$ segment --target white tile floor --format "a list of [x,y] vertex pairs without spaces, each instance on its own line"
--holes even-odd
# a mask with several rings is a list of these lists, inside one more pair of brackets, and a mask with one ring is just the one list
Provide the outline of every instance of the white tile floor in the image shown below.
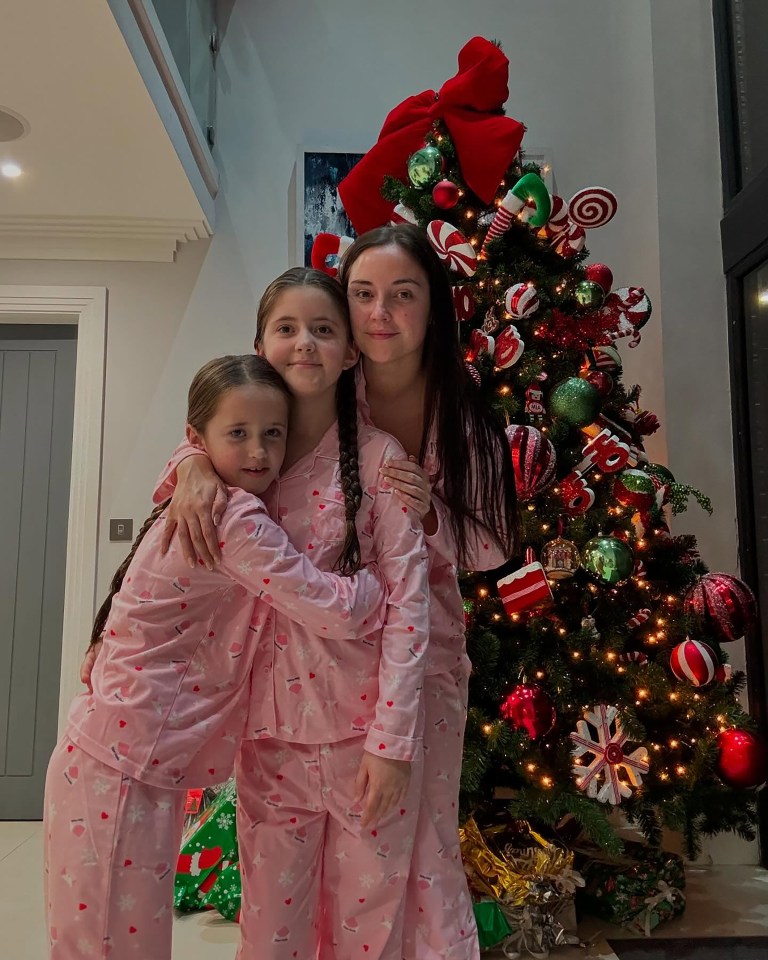
[[[756,867],[734,866],[688,867],[687,874],[687,908],[683,916],[662,926],[657,932],[663,937],[768,936],[768,872]],[[42,907],[42,861],[41,824],[37,822],[6,822],[0,822],[0,953],[7,960],[45,960],[46,954]],[[208,912],[179,917],[174,928],[174,960],[233,960],[237,941],[237,927]],[[588,951],[581,948],[561,948],[552,955],[553,960],[617,960],[606,941],[612,936],[628,938],[628,932],[589,918],[582,924],[580,935],[592,943]],[[487,954],[487,960],[496,960],[493,954]]]

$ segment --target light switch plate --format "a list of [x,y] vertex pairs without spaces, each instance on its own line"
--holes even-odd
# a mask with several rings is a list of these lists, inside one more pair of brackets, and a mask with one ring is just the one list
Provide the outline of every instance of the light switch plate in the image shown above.
[[109,536],[110,541],[126,541],[131,542],[133,539],[133,519],[110,519]]

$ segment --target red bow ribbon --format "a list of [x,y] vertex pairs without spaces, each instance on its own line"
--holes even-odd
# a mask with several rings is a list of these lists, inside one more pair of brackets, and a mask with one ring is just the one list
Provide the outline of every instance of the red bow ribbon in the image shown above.
[[407,99],[390,112],[381,130],[378,141],[339,185],[339,193],[346,212],[358,234],[386,223],[390,218],[392,204],[381,197],[380,190],[386,174],[406,181],[408,157],[423,145],[425,137],[436,120],[443,120],[453,140],[466,184],[486,204],[491,202],[505,173],[519,149],[525,129],[521,123],[500,113],[508,95],[508,59],[498,47],[481,37],[475,37],[464,46],[458,56],[459,71],[438,92],[428,90]]

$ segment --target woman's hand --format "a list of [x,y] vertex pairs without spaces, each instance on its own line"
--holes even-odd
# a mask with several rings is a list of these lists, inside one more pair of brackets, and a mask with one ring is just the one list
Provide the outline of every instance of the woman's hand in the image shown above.
[[81,664],[80,671],[80,678],[82,683],[87,686],[89,694],[93,692],[91,681],[91,676],[94,666],[103,646],[103,640],[98,640],[88,648]]
[[402,501],[414,509],[422,521],[433,511],[432,502],[432,488],[428,476],[421,466],[417,462],[413,456],[406,460],[392,460],[380,469],[380,473],[392,486]]
[[356,800],[363,803],[361,822],[362,827],[377,823],[391,811],[403,803],[409,784],[411,773],[411,762],[376,756],[364,750],[355,783],[356,791]]
[[177,485],[167,512],[161,547],[162,554],[166,554],[173,536],[177,532],[182,553],[190,567],[195,568],[199,558],[210,571],[221,560],[217,526],[226,507],[228,496],[226,487],[215,472],[207,456],[196,455],[185,458],[176,469]]

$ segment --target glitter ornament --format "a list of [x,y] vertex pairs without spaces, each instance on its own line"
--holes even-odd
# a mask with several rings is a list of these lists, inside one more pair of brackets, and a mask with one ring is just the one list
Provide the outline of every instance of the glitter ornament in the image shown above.
[[451,209],[457,205],[459,197],[459,189],[457,185],[450,180],[444,179],[438,182],[433,188],[432,195],[435,205],[441,209]]
[[647,511],[654,504],[656,496],[656,488],[652,478],[642,470],[630,469],[621,472],[614,482],[613,495],[619,503],[640,512]]
[[613,537],[594,537],[585,544],[582,553],[582,564],[589,575],[594,579],[608,585],[613,586],[626,580],[632,575],[634,564],[632,550],[622,541]]
[[407,172],[412,185],[417,188],[426,188],[436,183],[442,175],[444,166],[444,159],[440,151],[434,145],[426,145],[409,156],[407,163]]
[[578,282],[574,290],[574,297],[579,306],[586,309],[596,309],[601,306],[605,298],[605,293],[603,289],[597,282],[587,279]]
[[709,683],[714,679],[718,663],[717,657],[713,649],[706,644],[693,640],[689,638],[674,647],[670,655],[670,668],[677,679],[688,683],[695,687],[703,686]]
[[[576,731],[569,734],[573,744],[572,755],[577,758],[587,754],[592,754],[592,760],[586,765],[576,764],[571,768],[578,787],[589,797],[615,806],[631,796],[633,787],[642,786],[642,777],[649,771],[648,752],[645,747],[639,747],[630,754],[625,753],[624,748],[628,738],[624,732],[615,706],[597,705],[590,711],[586,711],[578,722]],[[624,778],[618,776],[623,770]]]
[[585,266],[584,271],[586,279],[594,282],[598,284],[606,295],[610,292],[613,284],[613,275],[611,270],[606,264],[600,263],[593,263]]
[[519,500],[525,502],[543,491],[554,480],[556,465],[556,456],[554,446],[540,431],[530,426],[510,424],[505,431],[509,446],[514,471],[516,491]]
[[768,779],[768,750],[764,741],[753,733],[744,730],[730,729],[721,732],[716,740],[719,753],[717,761],[717,770],[722,779],[732,787],[739,789],[746,789],[760,785]]
[[591,424],[595,419],[600,409],[600,396],[597,390],[593,385],[578,377],[572,377],[558,384],[549,396],[548,409],[551,416],[561,419],[576,427],[582,427]]
[[707,573],[687,593],[684,603],[685,612],[699,617],[707,631],[711,631],[721,643],[738,640],[756,621],[756,600],[750,588],[741,580],[723,573]]
[[514,688],[501,704],[500,709],[501,714],[515,730],[526,731],[532,740],[545,736],[553,729],[557,716],[553,702],[545,691],[537,685],[520,684]]

